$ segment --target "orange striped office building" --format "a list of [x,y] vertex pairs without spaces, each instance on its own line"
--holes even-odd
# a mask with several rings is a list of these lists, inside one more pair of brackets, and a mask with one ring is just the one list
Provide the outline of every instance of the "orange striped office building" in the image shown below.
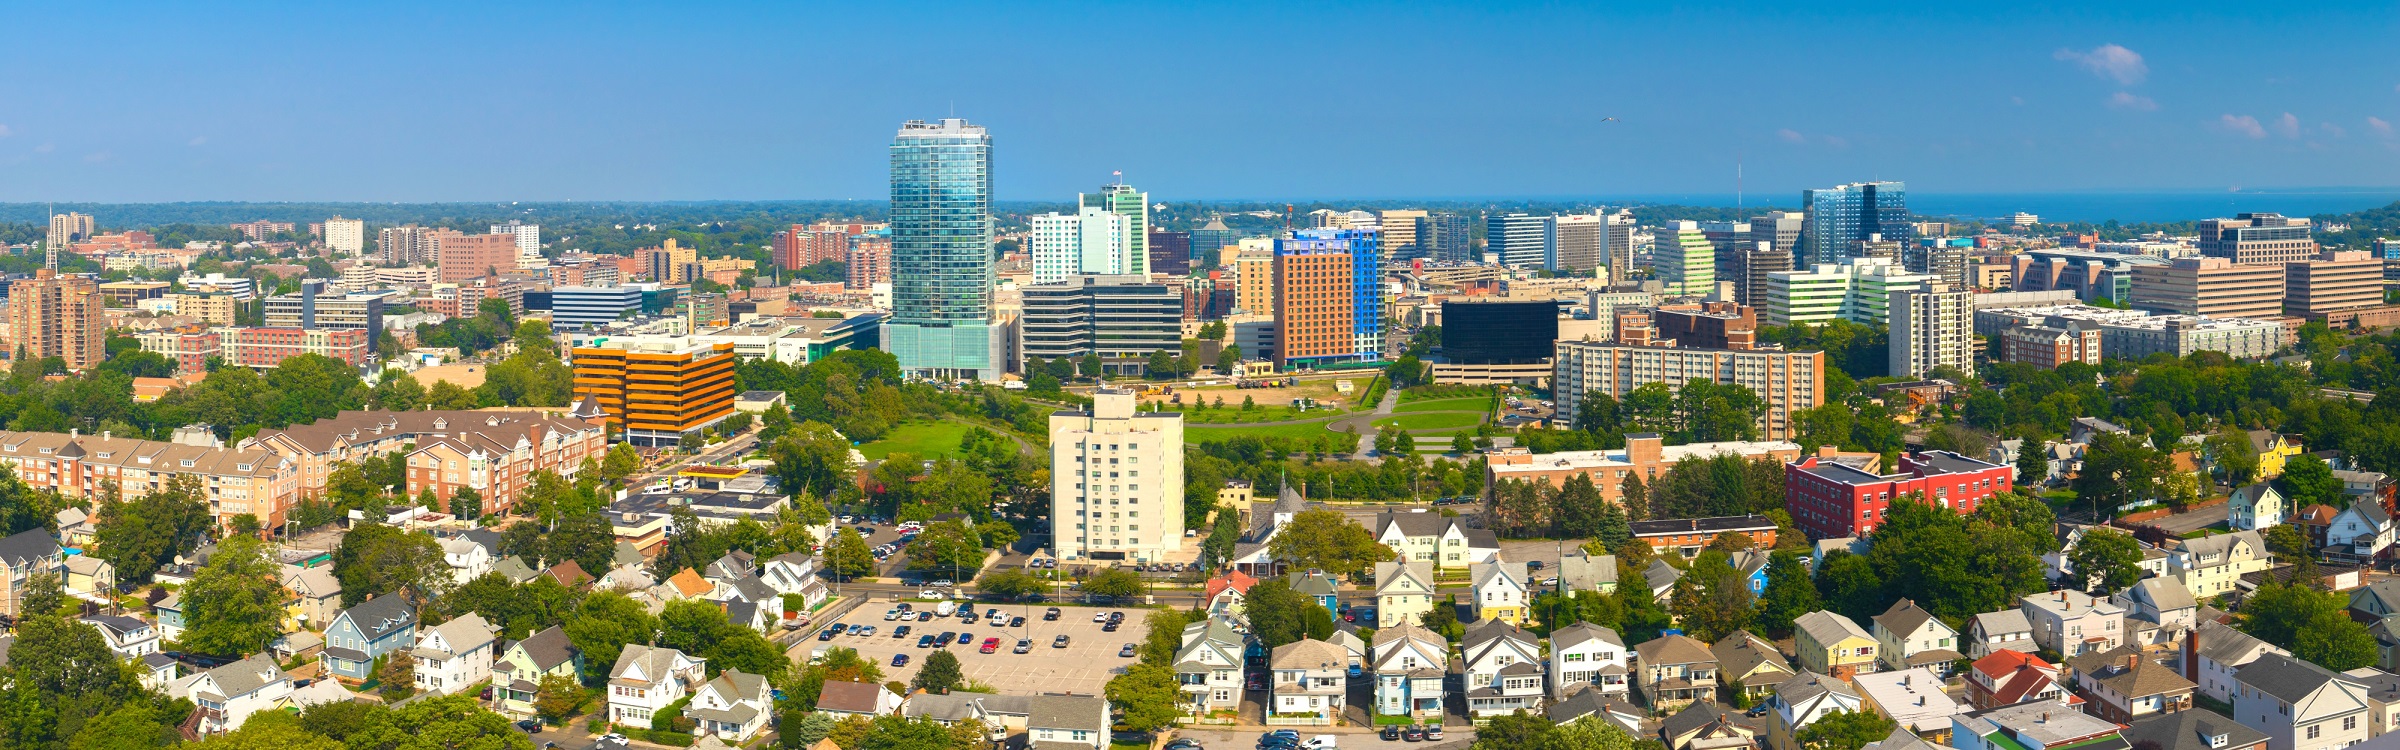
[[623,440],[645,447],[672,447],[685,437],[708,429],[734,413],[736,356],[731,342],[680,346],[649,343],[601,342],[595,346],[572,348],[575,375],[574,388],[577,397],[592,396],[606,414],[604,421],[619,432]]

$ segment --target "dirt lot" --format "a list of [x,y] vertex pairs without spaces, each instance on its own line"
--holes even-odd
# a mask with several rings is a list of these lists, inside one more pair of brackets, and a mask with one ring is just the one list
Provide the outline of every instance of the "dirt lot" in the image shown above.
[[[1107,682],[1138,659],[1117,656],[1123,644],[1140,642],[1146,633],[1147,610],[1064,606],[1059,621],[1042,621],[1046,605],[976,605],[979,613],[995,607],[1007,615],[1026,617],[1026,626],[1016,629],[990,627],[984,619],[967,626],[955,617],[922,622],[883,621],[883,611],[894,605],[873,601],[843,620],[847,623],[874,625],[879,630],[872,636],[839,636],[828,642],[807,641],[802,651],[821,645],[853,648],[883,668],[887,680],[910,681],[933,648],[916,648],[917,636],[947,631],[972,633],[975,643],[952,644],[947,649],[959,659],[966,679],[985,683],[1005,694],[1057,693],[1100,694]],[[1127,619],[1117,632],[1103,632],[1101,624],[1092,621],[1093,614],[1124,610]],[[979,653],[982,639],[1001,637],[1000,649],[992,654]],[[1032,638],[1034,649],[1025,655],[1012,653],[1018,638]],[[892,656],[906,652],[911,662],[905,667],[891,667]],[[1052,647],[1053,639],[1062,632],[1070,637],[1070,645],[1063,649]],[[905,624],[913,629],[906,638],[892,638],[893,627]]]

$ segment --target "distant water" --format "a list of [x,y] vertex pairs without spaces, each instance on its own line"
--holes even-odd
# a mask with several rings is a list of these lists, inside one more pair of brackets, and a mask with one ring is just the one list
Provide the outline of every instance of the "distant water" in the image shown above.
[[[2030,212],[2049,222],[2078,221],[2101,223],[2113,219],[2123,223],[2185,221],[2232,215],[2239,212],[2276,212],[2293,216],[2352,212],[2385,206],[2400,200],[2400,188],[2294,188],[2227,191],[2102,191],[2034,193],[1942,193],[1911,190],[1907,198],[1912,212],[1923,216],[1989,219],[2006,217],[2018,211]],[[1735,196],[1729,195],[1661,195],[1640,197],[1649,202],[1733,206]],[[1747,193],[1741,202],[1750,205],[1795,206],[1798,202],[1797,191],[1787,194]]]

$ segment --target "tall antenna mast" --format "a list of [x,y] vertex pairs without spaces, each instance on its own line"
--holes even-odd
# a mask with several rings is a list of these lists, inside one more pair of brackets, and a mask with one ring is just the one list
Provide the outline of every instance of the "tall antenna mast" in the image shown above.
[[1741,155],[1737,152],[1737,218],[1743,206],[1742,164]]

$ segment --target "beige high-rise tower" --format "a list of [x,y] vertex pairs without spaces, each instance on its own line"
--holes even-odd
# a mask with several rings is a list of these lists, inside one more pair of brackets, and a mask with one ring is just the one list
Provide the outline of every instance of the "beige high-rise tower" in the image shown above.
[[70,371],[85,371],[100,364],[104,356],[105,321],[102,296],[93,277],[78,275],[59,276],[52,269],[37,270],[35,278],[14,281],[9,292],[9,316],[12,337],[11,350],[31,358],[61,357]]
[[1155,562],[1180,551],[1184,544],[1184,499],[1183,418],[1177,412],[1139,412],[1136,397],[1128,391],[1103,388],[1094,394],[1092,407],[1082,412],[1053,412],[1048,426],[1053,455],[1053,553],[1061,559]]

